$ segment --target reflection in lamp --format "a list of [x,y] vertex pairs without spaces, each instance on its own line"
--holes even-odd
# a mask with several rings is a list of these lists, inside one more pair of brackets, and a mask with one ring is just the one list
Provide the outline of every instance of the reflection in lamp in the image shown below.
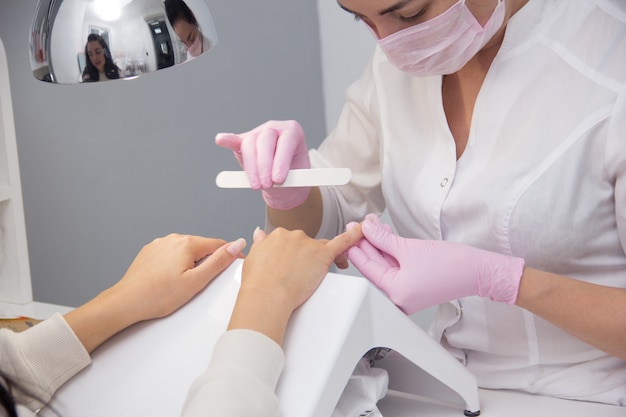
[[[62,84],[74,84],[81,83],[86,60],[84,53],[86,36],[92,33],[102,36],[108,45],[115,64],[125,72],[123,79],[171,67],[186,61],[185,48],[177,40],[177,36],[173,29],[168,26],[164,8],[163,0],[38,0],[31,28],[29,43],[29,52],[33,75],[39,80]],[[193,7],[192,12],[196,17],[210,45],[216,45],[217,35],[212,18],[204,0],[188,0]],[[203,52],[209,51],[208,46]]]

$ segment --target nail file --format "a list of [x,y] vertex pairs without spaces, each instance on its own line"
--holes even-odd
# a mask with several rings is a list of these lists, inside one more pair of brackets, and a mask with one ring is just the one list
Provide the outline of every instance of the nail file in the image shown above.
[[[350,181],[352,174],[350,168],[324,168],[320,169],[300,169],[290,170],[283,184],[276,184],[273,186],[277,188],[284,187],[297,187],[326,186],[345,185]],[[251,188],[245,172],[246,171],[221,171],[216,178],[216,183],[219,188]]]

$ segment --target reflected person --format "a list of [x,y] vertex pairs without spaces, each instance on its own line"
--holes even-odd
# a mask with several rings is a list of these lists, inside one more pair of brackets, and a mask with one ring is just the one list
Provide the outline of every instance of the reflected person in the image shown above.
[[86,65],[82,74],[82,82],[93,82],[104,81],[121,78],[122,71],[113,61],[111,52],[105,40],[101,35],[93,34],[89,34],[85,48]]
[[187,52],[187,60],[191,60],[212,48],[212,43],[210,39],[202,34],[200,27],[194,14],[183,0],[164,0],[165,10],[168,20],[173,29],[180,40],[185,45]]

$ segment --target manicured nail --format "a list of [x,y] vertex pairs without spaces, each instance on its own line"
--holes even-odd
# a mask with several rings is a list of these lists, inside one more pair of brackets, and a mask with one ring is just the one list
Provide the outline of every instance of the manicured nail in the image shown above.
[[370,221],[366,221],[362,223],[362,230],[364,233],[367,232],[372,232],[376,229],[376,225],[372,222]]
[[243,238],[239,238],[228,245],[226,249],[233,257],[235,257],[241,254],[246,245],[246,240]]
[[376,214],[370,213],[366,215],[365,219],[368,220],[373,221],[379,217]]
[[265,237],[265,233],[261,228],[257,226],[254,231],[253,234],[253,241],[256,241],[261,239]]

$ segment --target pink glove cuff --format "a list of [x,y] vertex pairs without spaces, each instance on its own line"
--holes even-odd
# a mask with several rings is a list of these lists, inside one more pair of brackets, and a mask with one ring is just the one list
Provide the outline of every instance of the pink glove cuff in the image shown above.
[[515,304],[518,295],[521,278],[524,270],[525,264],[524,259],[495,253],[489,253],[489,256],[484,257],[482,266],[485,273],[480,273],[478,280],[478,295],[482,297],[487,297],[493,301],[511,304]]
[[301,205],[307,200],[311,187],[303,187],[301,188],[286,188],[282,189],[278,188],[272,188],[270,192],[263,190],[262,193],[264,200],[269,207],[279,210],[287,210],[292,209]]

